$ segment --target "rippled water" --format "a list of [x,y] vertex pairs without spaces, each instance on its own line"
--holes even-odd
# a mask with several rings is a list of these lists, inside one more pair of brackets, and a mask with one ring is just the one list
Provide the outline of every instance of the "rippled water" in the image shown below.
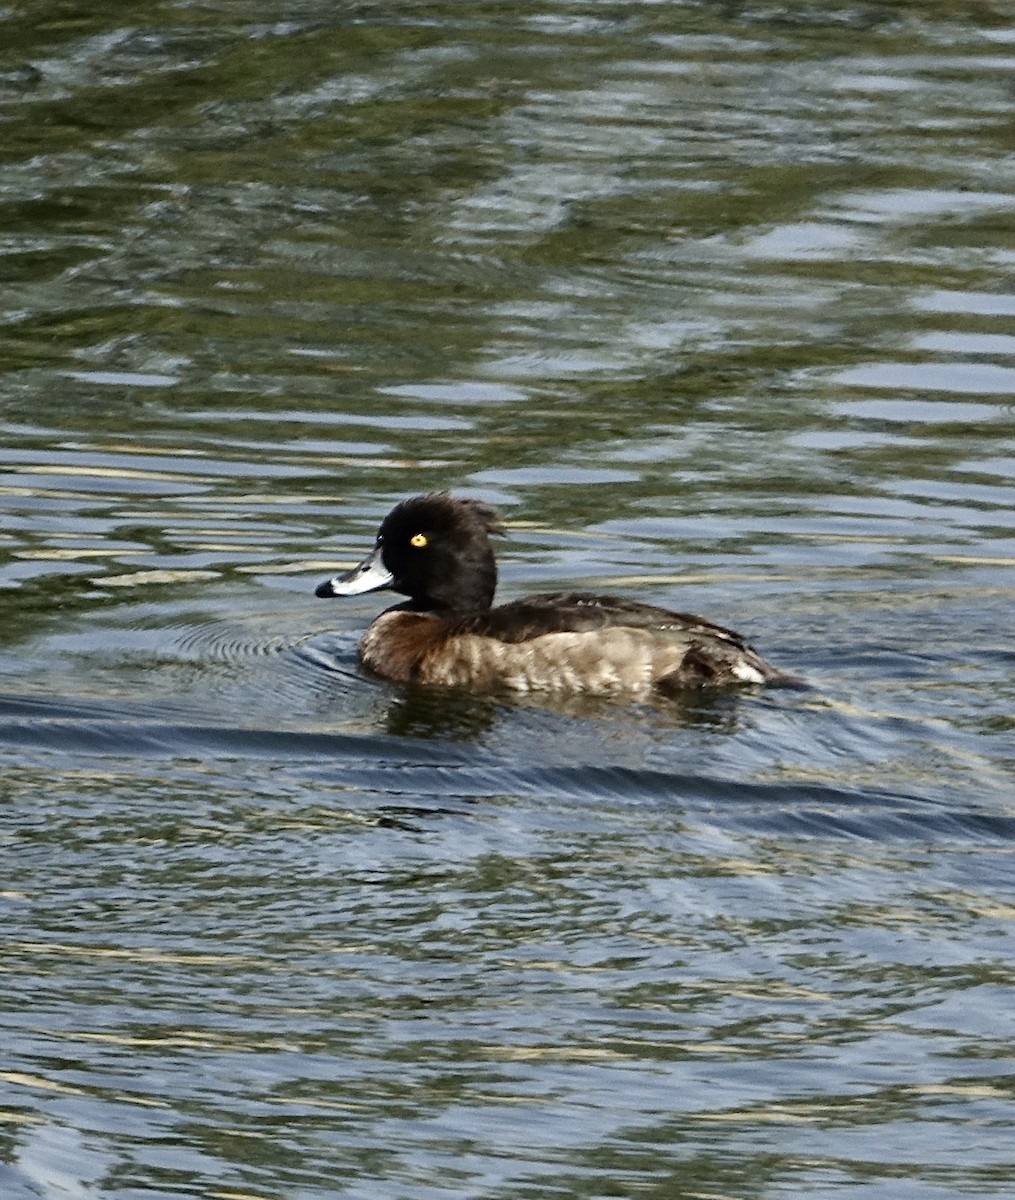
[[[1015,1169],[1015,768],[1012,665],[1015,336],[1012,4],[342,4],[237,3],[14,7],[0,11],[0,250],[3,392],[0,408],[0,794],[2,798],[0,1192],[6,1200],[617,1197],[1007,1196]],[[702,614],[744,631],[771,662],[809,678],[810,691],[711,696],[657,705],[408,694],[360,675],[354,648],[379,598],[317,602],[313,585],[359,555],[396,499],[438,487],[486,498],[505,512],[501,595],[554,587],[608,588]]]

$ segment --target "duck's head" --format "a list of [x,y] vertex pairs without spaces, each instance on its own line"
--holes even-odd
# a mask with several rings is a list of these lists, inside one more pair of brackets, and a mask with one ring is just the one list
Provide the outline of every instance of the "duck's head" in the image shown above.
[[490,534],[502,531],[498,513],[483,503],[439,493],[416,497],[398,504],[381,523],[373,550],[357,567],[316,587],[317,597],[352,595],[388,588],[410,597],[415,608],[446,613],[483,612],[491,606],[498,578]]

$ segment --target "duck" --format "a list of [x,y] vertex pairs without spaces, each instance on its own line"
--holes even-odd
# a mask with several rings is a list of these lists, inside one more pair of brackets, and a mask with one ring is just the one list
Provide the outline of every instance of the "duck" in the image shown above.
[[482,501],[439,492],[402,500],[382,521],[372,549],[357,566],[316,586],[316,597],[331,598],[389,589],[408,598],[381,613],[368,625],[359,648],[359,661],[370,674],[393,683],[492,692],[649,696],[691,689],[800,684],[798,679],[771,666],[734,631],[697,616],[619,597],[574,591],[529,595],[494,607],[498,571],[491,536],[505,532],[499,513]]

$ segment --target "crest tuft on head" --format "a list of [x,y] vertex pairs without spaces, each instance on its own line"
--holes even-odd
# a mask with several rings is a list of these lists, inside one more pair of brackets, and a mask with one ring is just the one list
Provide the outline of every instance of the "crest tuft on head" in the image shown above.
[[417,521],[422,526],[433,529],[446,528],[450,529],[461,528],[473,523],[477,524],[488,534],[505,534],[505,530],[501,516],[493,507],[479,500],[455,497],[446,492],[437,492],[411,498],[398,505],[390,516],[407,521]]

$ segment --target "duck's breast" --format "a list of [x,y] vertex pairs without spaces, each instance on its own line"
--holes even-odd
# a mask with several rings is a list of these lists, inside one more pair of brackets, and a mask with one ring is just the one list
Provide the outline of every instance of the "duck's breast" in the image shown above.
[[446,631],[444,623],[430,614],[394,609],[380,614],[367,628],[359,648],[359,657],[364,666],[380,677],[400,683],[408,683],[417,677],[421,660],[441,641]]

